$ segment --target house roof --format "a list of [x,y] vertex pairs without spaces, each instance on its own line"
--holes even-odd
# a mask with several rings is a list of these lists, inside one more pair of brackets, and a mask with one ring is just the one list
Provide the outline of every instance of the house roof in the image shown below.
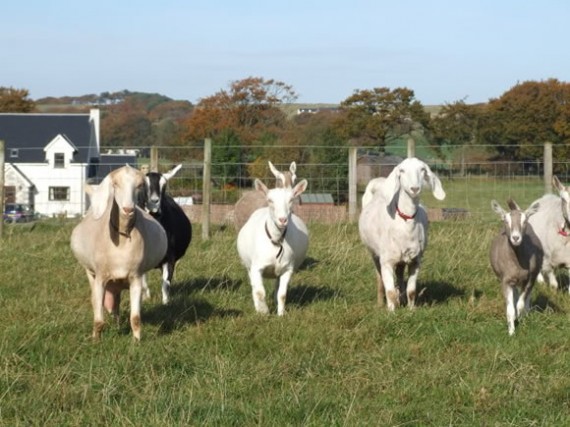
[[[5,140],[6,160],[12,163],[33,163],[45,161],[44,149],[56,136],[61,135],[71,142],[73,146],[77,148],[77,152],[74,157],[74,162],[87,163],[89,159],[89,146],[91,139],[92,125],[89,114],[30,114],[0,113],[0,140]],[[18,149],[18,157],[10,157],[11,149]]]
[[91,178],[91,183],[96,184],[100,183],[108,174],[114,170],[119,168],[128,164],[133,167],[137,168],[137,160],[135,155],[121,154],[101,154],[100,157],[99,162],[96,166],[95,174]]

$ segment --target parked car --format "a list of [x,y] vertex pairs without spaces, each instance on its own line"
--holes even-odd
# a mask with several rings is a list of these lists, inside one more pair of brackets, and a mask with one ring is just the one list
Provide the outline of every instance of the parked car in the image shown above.
[[28,205],[17,203],[7,203],[5,206],[3,217],[4,222],[8,223],[27,222],[33,220],[34,216],[33,212]]

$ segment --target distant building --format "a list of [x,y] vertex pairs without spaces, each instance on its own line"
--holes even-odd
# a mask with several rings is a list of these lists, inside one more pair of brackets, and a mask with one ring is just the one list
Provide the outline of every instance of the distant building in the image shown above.
[[61,215],[71,217],[83,214],[87,206],[87,197],[84,190],[84,184],[88,182],[97,182],[111,170],[127,163],[134,165],[135,156],[100,156],[100,113],[98,109],[92,109],[88,114],[28,114],[0,113],[0,138],[5,144],[5,203],[26,203],[37,213],[47,216]]

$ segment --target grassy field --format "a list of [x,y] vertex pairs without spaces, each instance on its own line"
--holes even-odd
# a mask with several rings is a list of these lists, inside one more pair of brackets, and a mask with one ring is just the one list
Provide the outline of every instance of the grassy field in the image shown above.
[[405,426],[549,426],[570,424],[570,356],[569,295],[537,286],[533,294],[533,312],[518,325],[515,337],[508,337],[503,301],[488,262],[488,246],[499,225],[497,221],[456,221],[432,223],[429,245],[419,277],[419,306],[414,312],[403,308],[392,314],[375,307],[375,286],[372,262],[359,240],[356,224],[323,225],[310,223],[311,243],[306,266],[294,277],[288,296],[286,317],[278,318],[274,313],[266,317],[255,314],[246,275],[237,258],[234,229],[215,229],[210,241],[201,242],[199,225],[195,227],[195,240],[181,262],[174,281],[172,303],[161,305],[158,270],[150,274],[152,298],[143,304],[143,339],[139,344],[133,343],[127,319],[128,297],[123,302],[123,322],[108,325],[99,344],[91,341],[92,314],[86,277],[68,249],[72,222],[54,222],[7,226],[0,247],[0,426],[81,426],[90,425],[145,426],[185,425],[198,426]]

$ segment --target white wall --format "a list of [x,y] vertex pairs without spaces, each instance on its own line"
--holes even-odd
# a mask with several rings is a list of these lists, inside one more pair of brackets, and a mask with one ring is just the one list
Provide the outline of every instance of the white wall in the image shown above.
[[[83,187],[85,180],[86,166],[82,164],[72,164],[65,168],[52,168],[48,163],[43,164],[18,164],[19,169],[35,184],[37,191],[35,198],[35,211],[42,215],[50,216],[59,215],[65,215],[69,217],[79,216],[83,214],[85,203],[85,194]],[[69,201],[49,201],[49,186],[70,187]]]

